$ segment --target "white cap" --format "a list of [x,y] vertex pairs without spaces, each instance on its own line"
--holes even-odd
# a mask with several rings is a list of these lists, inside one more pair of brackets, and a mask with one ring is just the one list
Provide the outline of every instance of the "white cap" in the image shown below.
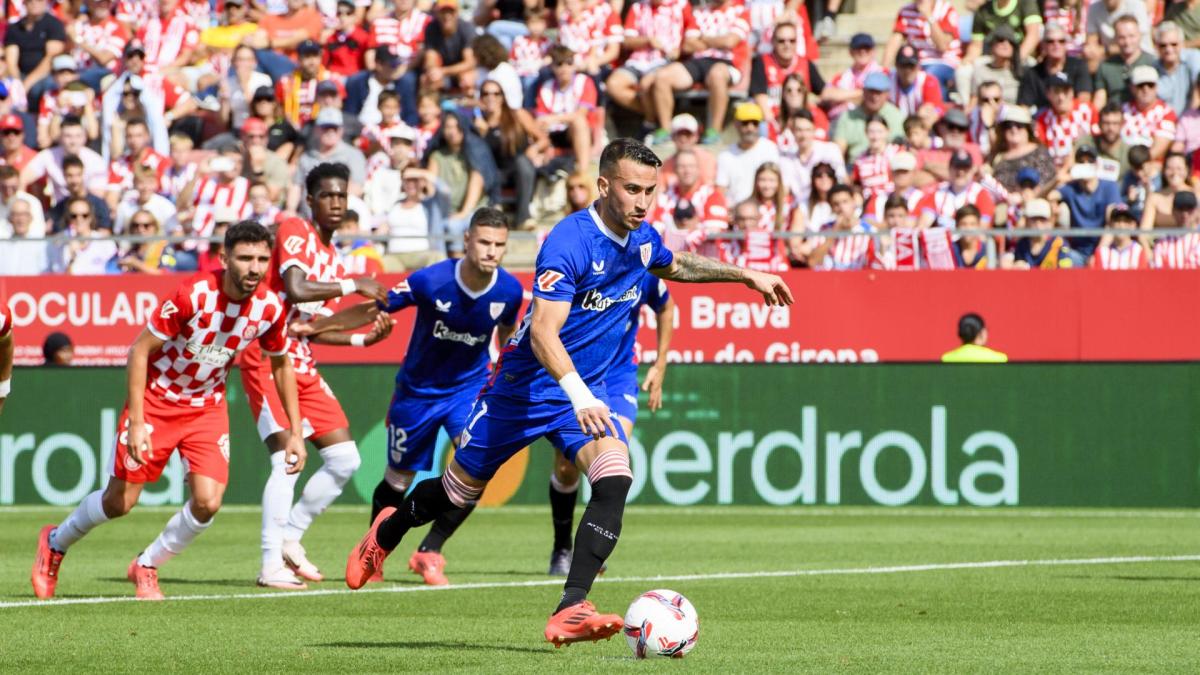
[[78,64],[75,58],[68,54],[61,54],[52,58],[52,72],[63,70],[67,70],[78,71]]
[[898,153],[891,158],[890,167],[892,171],[912,171],[916,169],[917,163],[917,158],[910,152],[905,151]]
[[1132,69],[1130,76],[1130,81],[1134,86],[1146,83],[1152,83],[1157,84],[1159,80],[1159,74],[1157,70],[1154,66],[1146,65],[1141,65]]
[[341,111],[335,108],[329,107],[322,107],[315,119],[315,125],[319,127],[343,127],[343,116]]
[[1027,108],[1019,105],[1004,106],[998,119],[998,123],[1013,123],[1025,125],[1032,125],[1032,118]]
[[676,115],[672,120],[670,128],[671,134],[680,131],[690,131],[697,134],[699,130],[699,124],[696,118],[690,114],[684,113]]
[[405,124],[401,124],[390,127],[383,132],[386,138],[397,140],[405,140],[411,143],[415,143],[417,137],[415,130]]
[[1024,213],[1026,218],[1040,218],[1051,219],[1051,208],[1049,202],[1044,199],[1032,199],[1025,204]]
[[236,162],[231,158],[223,155],[219,155],[210,160],[209,165],[209,170],[216,173],[232,171],[236,168]]

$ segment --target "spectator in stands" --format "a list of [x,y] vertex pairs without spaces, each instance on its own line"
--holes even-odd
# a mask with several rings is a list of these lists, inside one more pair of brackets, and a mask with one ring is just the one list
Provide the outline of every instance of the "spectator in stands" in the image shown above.
[[779,152],[776,144],[760,136],[760,131],[763,118],[762,110],[756,103],[744,102],[736,105],[734,116],[739,138],[738,143],[726,149],[719,155],[716,184],[724,190],[728,200],[735,203],[743,201],[751,195],[754,185],[754,176],[761,165],[767,162],[779,163]]
[[956,82],[960,95],[969,96],[966,107],[970,109],[976,105],[975,94],[980,85],[986,82],[994,82],[1000,86],[1003,102],[1013,104],[1017,102],[1020,81],[1024,72],[1023,59],[1017,57],[1018,47],[1020,43],[1015,32],[1006,24],[999,24],[987,38],[988,55],[981,56],[968,66],[961,68],[958,72]]
[[[905,121],[904,127],[910,146],[914,150],[918,160],[918,168],[917,185],[922,187],[938,180],[945,180],[950,176],[949,161],[952,155],[960,150],[964,151],[970,156],[974,166],[981,166],[985,159],[979,147],[968,140],[970,123],[962,111],[956,108],[950,108],[936,126],[941,143],[940,146],[935,146],[929,136],[925,121],[912,122],[912,117]],[[995,151],[995,142],[991,147]]]
[[315,118],[316,146],[307,150],[300,156],[286,202],[286,211],[296,212],[299,207],[306,204],[306,194],[305,179],[309,171],[322,163],[338,163],[346,165],[350,171],[348,190],[351,196],[362,196],[366,175],[366,160],[361,151],[343,140],[342,134],[343,118],[342,111],[335,109],[324,109]]
[[275,97],[275,90],[271,87],[261,87],[255,91],[251,104],[252,116],[264,120],[268,127],[268,149],[275,153],[285,160],[289,160],[295,151],[296,147],[302,143],[304,139],[300,136],[299,131],[284,118]]
[[583,171],[577,171],[567,177],[567,204],[563,216],[588,208],[597,199],[593,188],[594,182],[589,174]]
[[138,166],[133,171],[132,189],[123,195],[116,209],[113,224],[115,233],[121,234],[129,230],[129,223],[139,211],[149,212],[154,218],[158,229],[170,228],[175,229],[177,225],[174,220],[177,209],[174,202],[158,193],[161,180],[159,174],[152,167]]
[[276,225],[283,220],[282,210],[276,202],[272,200],[269,188],[264,182],[252,181],[248,191],[248,198],[250,206],[250,212],[247,219],[257,222],[268,228]]
[[890,175],[894,188],[889,191],[876,190],[863,206],[863,217],[876,226],[880,226],[886,219],[886,204],[894,197],[900,198],[906,206],[906,221],[911,221],[911,226],[915,226],[917,207],[924,193],[914,185],[917,162],[916,157],[908,151],[900,151],[892,155],[889,163]]
[[1047,83],[1061,74],[1073,84],[1077,97],[1084,102],[1093,101],[1093,81],[1086,62],[1079,58],[1068,54],[1069,34],[1063,26],[1052,21],[1046,25],[1045,34],[1041,48],[1042,57],[1034,67],[1025,70],[1021,77],[1016,102],[1021,105],[1035,107],[1040,109],[1050,105],[1047,93]]
[[1075,141],[1075,149],[1091,145],[1098,153],[1098,170],[1101,178],[1109,180],[1118,181],[1129,169],[1128,156],[1129,146],[1124,142],[1121,132],[1125,121],[1120,106],[1114,103],[1101,110],[1099,114],[1098,134],[1086,134]]
[[241,129],[246,120],[253,114],[251,108],[255,92],[261,88],[269,88],[273,85],[270,76],[256,70],[257,63],[254,50],[244,45],[240,45],[232,52],[231,67],[227,75],[220,80],[219,88],[222,118],[230,129]]
[[1121,132],[1122,140],[1128,145],[1148,145],[1151,149],[1151,158],[1156,161],[1162,159],[1170,148],[1175,136],[1177,118],[1174,112],[1157,94],[1158,72],[1153,66],[1139,66],[1133,70],[1129,79],[1133,94],[1133,99],[1123,104],[1121,110],[1124,120]]
[[548,136],[554,148],[571,149],[577,167],[583,168],[592,158],[593,129],[591,119],[599,111],[597,87],[591,77],[578,71],[575,64],[575,55],[566,47],[559,45],[550,50],[553,78],[542,84],[537,96],[536,110],[538,127]]
[[360,24],[353,0],[336,0],[336,25],[325,28],[319,41],[324,45],[323,64],[328,70],[344,77],[349,77],[365,69],[365,55],[368,49],[370,36]]
[[644,117],[644,130],[648,135],[658,128],[653,101],[653,88],[658,72],[671,62],[676,61],[682,53],[685,29],[695,23],[690,3],[665,0],[637,0],[629,8],[625,21],[625,38],[622,46],[629,54],[624,63],[609,76],[606,83],[606,89],[613,102]]
[[[1200,147],[1200,107],[1196,107],[1200,100],[1200,75],[1192,84],[1191,92],[1188,97],[1186,111],[1179,117],[1177,128],[1175,142],[1172,149],[1190,156]],[[0,130],[4,123],[0,120]]]
[[977,165],[967,151],[960,149],[952,154],[949,161],[949,179],[939,183],[923,197],[918,207],[918,224],[922,229],[936,225],[949,228],[954,228],[956,211],[966,205],[971,203],[980,211],[981,221],[990,224],[994,220],[995,210],[995,201],[989,192],[974,178]]
[[803,232],[806,228],[803,211],[794,208],[794,200],[784,187],[780,170],[777,164],[768,162],[760,166],[754,177],[754,191],[747,201],[756,205],[760,218],[754,226],[748,228],[748,222],[742,223],[741,228],[745,234],[744,240],[732,242],[738,266],[766,271],[785,271],[788,266],[784,243],[775,233],[788,231]]
[[3,153],[0,157],[0,164],[14,167],[18,172],[35,157],[37,152],[25,144],[24,122],[21,116],[13,113],[8,113],[0,117],[0,149]]
[[170,77],[177,85],[183,80],[180,70],[193,62],[199,39],[199,27],[178,0],[158,0],[157,9],[144,24],[138,26],[135,37],[146,47],[144,75]]
[[[539,167],[546,163],[550,144],[549,138],[530,113],[522,107],[513,108],[506,104],[502,86],[497,81],[487,80],[482,84],[480,115],[475,118],[475,130],[488,145],[499,172],[501,188],[515,188],[515,222],[519,229],[532,229],[530,210]],[[586,162],[591,153],[585,153],[579,162]],[[483,36],[491,41],[498,42],[493,36]]]
[[[313,110],[317,111],[326,110],[333,110],[341,112],[344,104],[345,91],[341,84],[335,80],[326,79],[319,82],[315,90],[316,98]],[[358,145],[363,137],[364,127],[358,116],[342,113],[342,139],[350,145]],[[300,128],[299,135],[306,140],[306,149],[313,149],[318,143],[314,116]]]
[[275,204],[283,204],[286,195],[286,191],[291,180],[291,168],[283,158],[268,149],[268,127],[264,121],[256,117],[246,118],[241,130],[241,145],[243,156],[243,176],[252,181],[261,181],[268,192],[268,201]]
[[106,274],[108,262],[118,254],[117,246],[109,237],[111,233],[95,229],[95,217],[88,199],[75,197],[68,199],[66,209],[69,226],[65,233],[75,238],[50,250],[50,268],[52,272],[79,275]]
[[[216,212],[212,231],[209,236],[215,240],[206,250],[200,250],[196,258],[196,270],[203,272],[216,272],[222,270],[224,266],[220,258],[223,247],[222,238],[228,227],[238,220],[238,216],[227,207],[223,207]],[[191,251],[185,251],[186,254],[191,254]]]
[[275,96],[282,109],[283,116],[295,129],[301,129],[314,118],[319,111],[317,103],[317,88],[320,83],[329,79],[332,75],[322,64],[322,47],[313,40],[306,40],[295,47],[299,57],[299,67],[293,72],[278,79],[275,86]]
[[232,222],[246,217],[249,212],[248,195],[249,181],[242,176],[241,155],[236,146],[221,148],[217,156],[202,164],[195,179],[181,191],[177,201],[179,208],[176,218],[192,234],[206,237],[212,234],[219,212],[227,211],[233,215],[228,219]]
[[[1061,196],[1063,205],[1069,209],[1071,228],[1082,229],[1095,229],[1102,228],[1107,219],[1111,208],[1122,202],[1119,186],[1115,182],[1098,178],[1095,155],[1081,150],[1076,155],[1076,161],[1070,171],[1071,181],[1059,187],[1058,191]],[[1085,259],[1090,256],[1098,242],[1097,238],[1078,237],[1071,240],[1071,248]]]
[[[385,133],[387,142],[385,149],[388,163],[376,167],[366,183],[363,198],[369,210],[374,216],[373,229],[382,229],[387,227],[388,214],[392,207],[404,199],[403,172],[410,166],[414,167],[418,166],[414,145],[416,138],[416,131],[404,124],[389,128]],[[432,190],[433,181],[429,181],[428,184]]]
[[173,200],[177,199],[183,188],[191,182],[197,175],[199,164],[193,155],[194,145],[190,136],[180,133],[172,135],[169,140],[171,164],[163,175],[160,189],[165,196]]
[[1048,92],[1050,105],[1040,110],[1035,121],[1035,134],[1039,142],[1046,147],[1058,168],[1070,167],[1075,143],[1078,139],[1088,136],[1091,130],[1098,122],[1098,116],[1093,106],[1089,103],[1076,99],[1073,84],[1064,73],[1059,73],[1049,80]]
[[434,245],[439,249],[445,249],[442,242],[431,243],[429,236],[434,230],[436,189],[436,176],[414,165],[403,170],[403,187],[401,200],[387,210],[386,231],[391,238],[387,243],[387,254],[398,257],[405,268],[419,266],[422,261],[426,260]]
[[918,115],[931,123],[939,118],[944,107],[942,88],[936,78],[918,68],[919,61],[917,51],[910,45],[902,45],[895,58],[896,70],[891,80],[889,99],[891,103],[897,107],[904,116]]
[[124,124],[124,151],[110,162],[107,192],[105,199],[110,208],[115,208],[125,193],[133,188],[133,173],[136,167],[150,167],[161,177],[170,165],[170,160],[168,156],[156,152],[152,146],[148,124],[141,118],[132,118]]
[[493,203],[498,187],[498,170],[486,143],[475,134],[459,115],[451,112],[444,112],[438,132],[431,142],[427,162],[430,173],[436,176],[441,213],[446,214],[432,231],[433,237],[444,239],[445,251],[452,257],[461,257],[463,249],[463,235],[475,210]]
[[90,87],[79,81],[78,66],[74,58],[66,54],[61,54],[52,60],[51,84],[39,102],[37,127],[38,147],[49,147],[58,136],[62,120],[67,117],[78,117],[83,124],[89,141],[94,141],[100,136],[99,123],[95,105],[95,93]]
[[[701,143],[714,145],[720,139],[729,102],[729,89],[738,84],[742,75],[734,61],[734,48],[748,39],[750,30],[748,11],[744,5],[734,0],[715,0],[710,4],[699,5],[693,10],[695,25],[686,28],[683,49],[689,55],[687,59],[668,64],[653,74],[654,82],[652,92],[655,117],[658,126],[653,139],[655,144],[664,144],[669,138],[668,125],[674,114],[674,102],[675,92],[690,90],[694,85],[702,85],[707,94],[708,121]],[[808,69],[804,63],[798,66]]]
[[921,68],[933,74],[942,85],[943,90],[948,90],[954,86],[954,73],[960,62],[959,17],[952,3],[948,0],[918,0],[902,6],[899,11],[885,50],[883,66],[894,65],[896,55],[904,44],[911,44],[918,52]]
[[834,270],[852,270],[863,269],[869,261],[868,254],[871,244],[871,234],[873,230],[869,224],[858,216],[858,212],[852,189],[848,185],[840,184],[831,189],[830,199],[834,220],[821,227],[821,231],[833,231],[841,233],[856,232],[855,236],[823,237],[816,237],[816,245],[807,259],[808,266],[813,269]]
[[1177,117],[1183,115],[1191,103],[1193,86],[1200,74],[1200,51],[1184,48],[1183,32],[1176,23],[1168,21],[1156,26],[1153,33],[1159,58],[1155,66],[1159,73],[1158,94],[1175,113]]
[[[558,43],[572,50],[576,55],[576,64],[580,71],[592,76],[599,88],[620,57],[626,34],[625,28],[621,23],[621,15],[612,3],[592,0],[565,0],[559,2],[557,15]],[[540,76],[543,80],[549,77],[549,72]]]
[[1193,48],[1200,47],[1200,0],[1181,0],[1167,4],[1163,16],[1164,20],[1171,21],[1177,24],[1183,32],[1186,47]]
[[59,143],[40,152],[21,170],[21,189],[25,190],[31,184],[43,178],[47,179],[51,189],[52,200],[56,202],[67,197],[67,189],[63,172],[63,159],[68,155],[74,155],[82,159],[85,169],[85,182],[90,193],[100,196],[104,194],[108,176],[107,165],[99,155],[86,146],[87,136],[81,121],[77,118],[67,118],[62,122]]
[[1119,17],[1114,25],[1118,52],[1105,60],[1096,72],[1094,102],[1100,108],[1110,101],[1124,104],[1132,99],[1132,92],[1129,83],[1133,70],[1140,66],[1154,67],[1155,60],[1152,54],[1143,49],[1138,22],[1133,16],[1127,14]]
[[146,120],[150,130],[153,145],[158,153],[168,150],[169,129],[174,121],[184,118],[197,108],[197,100],[180,87],[167,80],[154,76],[154,87],[141,74],[145,68],[145,49],[140,41],[132,41],[126,45],[123,61],[123,71],[109,86],[103,95],[101,124],[102,140],[102,154],[107,160],[121,153],[121,121],[137,116]]
[[471,48],[484,80],[495,82],[501,87],[506,105],[513,110],[524,109],[524,92],[520,78],[514,66],[508,62],[508,51],[496,37],[486,34],[475,37],[471,43]]
[[[811,99],[804,76],[799,73],[794,73],[786,77],[782,86],[782,97],[777,106],[777,117],[774,123],[767,123],[767,138],[779,142],[782,131],[787,128],[789,121],[797,114],[804,111],[810,114],[815,126],[814,133],[816,139],[827,142],[830,138],[829,118],[816,100]],[[824,89],[823,82],[817,74],[815,84]]]
[[992,144],[998,131],[997,126],[999,117],[1005,105],[1001,87],[997,82],[985,81],[979,85],[972,95],[968,118],[967,141],[977,146],[984,156],[990,153]]
[[113,227],[113,221],[110,208],[106,200],[92,193],[88,192],[84,177],[85,173],[84,163],[77,156],[67,155],[63,160],[62,166],[67,193],[65,198],[55,203],[48,214],[56,232],[65,230],[68,225],[67,220],[66,206],[68,199],[77,197],[87,199],[91,206],[96,217],[96,226],[100,229],[112,231]]
[[1120,183],[1120,193],[1131,214],[1136,218],[1140,220],[1145,211],[1146,203],[1160,183],[1161,177],[1156,164],[1150,161],[1149,149],[1145,146],[1134,146],[1129,152],[1130,171],[1123,176]]
[[1037,142],[1029,112],[1022,106],[1013,106],[1005,109],[999,121],[999,134],[989,159],[994,178],[1007,190],[1011,192],[1018,190],[1016,174],[1023,167],[1033,167],[1043,176],[1053,176],[1056,170],[1055,162],[1046,148]]
[[[396,59],[392,74],[385,80],[396,82],[396,88],[401,94],[401,116],[405,123],[415,127],[417,123],[416,105],[418,90],[418,81],[423,57],[425,33],[432,20],[430,15],[415,7],[415,0],[395,0],[393,14],[376,17],[371,21],[370,42],[377,49],[366,54],[366,65],[368,70],[375,71],[381,47],[386,47]],[[354,87],[347,83],[348,94],[353,100],[356,95]],[[361,109],[371,109],[365,100]],[[347,108],[352,111],[356,108],[348,102]]]
[[1180,191],[1174,195],[1172,212],[1174,228],[1192,230],[1187,234],[1162,237],[1156,240],[1152,251],[1153,267],[1161,269],[1184,269],[1193,270],[1200,269],[1200,211],[1198,207],[1196,193],[1189,191]]
[[881,203],[882,217],[877,221],[869,217],[863,217],[878,233],[870,240],[867,255],[869,268],[879,270],[898,270],[896,239],[900,229],[912,227],[905,199],[897,194]]
[[852,66],[832,79],[820,94],[822,103],[830,106],[829,118],[835,120],[844,112],[861,101],[867,75],[877,72],[888,74],[877,59],[875,39],[869,33],[857,33],[850,38],[849,47]]
[[475,19],[476,25],[484,27],[487,34],[497,39],[507,52],[512,48],[514,39],[528,34],[528,30],[524,22],[526,6],[533,3],[522,0],[482,0],[476,8]]
[[0,268],[6,276],[37,276],[50,271],[49,244],[39,236],[33,235],[30,231],[34,219],[30,204],[23,200],[15,200],[8,210],[6,219],[0,220],[0,228],[6,231],[4,236],[0,238]]
[[31,108],[36,106],[42,94],[50,85],[51,63],[54,57],[64,52],[67,38],[63,22],[48,11],[48,0],[24,0],[25,15],[9,23],[4,34],[5,63],[11,76],[20,79],[24,88],[28,93]]
[[320,39],[323,26],[323,20],[319,11],[312,7],[307,0],[287,0],[285,13],[279,14],[264,14],[260,16],[258,24],[259,31],[246,39],[245,43],[255,48],[259,59],[260,67],[276,81],[291,71],[295,65],[290,62],[298,56],[298,46],[306,42],[315,42]]
[[1122,231],[1115,235],[1107,235],[1101,239],[1090,260],[1090,267],[1094,269],[1116,270],[1133,269],[1145,269],[1149,267],[1149,257],[1146,250],[1134,236],[1138,226],[1138,221],[1130,210],[1118,204],[1110,211],[1107,226]]
[[867,120],[868,149],[855,160],[851,174],[852,181],[858,188],[864,203],[878,197],[884,198],[895,189],[890,170],[891,159],[904,148],[889,142],[893,135],[882,117],[874,117]]
[[816,140],[815,127],[811,114],[806,111],[802,111],[791,118],[780,140],[780,164],[787,189],[799,204],[807,201],[811,190],[813,171],[818,164],[826,164],[834,168],[835,174],[835,182],[843,182],[846,177],[846,169],[841,150],[834,142]]
[[80,65],[80,79],[99,93],[101,80],[118,64],[124,48],[130,37],[129,33],[112,14],[113,0],[92,0],[87,5],[87,11],[79,13],[74,20],[64,25],[65,40],[72,45],[71,54]]
[[1169,153],[1164,160],[1162,172],[1162,185],[1160,189],[1147,197],[1141,221],[1141,230],[1148,230],[1158,227],[1169,227],[1173,221],[1173,210],[1174,196],[1182,192],[1192,192],[1195,188],[1195,179],[1192,177],[1186,157],[1177,153]]
[[[379,97],[382,92],[390,90],[397,91],[396,84],[403,64],[401,59],[386,46],[378,46],[373,51],[373,66],[370,70],[356,73],[350,76],[345,82],[346,96],[343,109],[344,114],[357,116],[365,127],[382,124],[383,118],[379,110]],[[415,124],[415,101],[404,102],[404,92],[400,92],[400,118],[405,119],[404,111],[406,107],[411,108]],[[415,96],[415,90],[410,94]]]
[[[124,272],[157,275],[176,270],[176,261],[173,247],[163,240],[133,243],[109,263],[108,273]],[[129,234],[148,237],[161,235],[160,224],[154,214],[146,210],[139,210],[134,213],[129,222]]]
[[1118,26],[1124,16],[1129,16],[1133,22],[1132,26],[1138,30],[1137,42],[1144,51],[1153,51],[1153,45],[1150,40],[1151,24],[1146,3],[1142,0],[1094,0],[1088,5],[1086,25],[1087,40],[1085,48],[1089,64],[1096,63],[1106,56],[1113,56],[1122,51],[1121,40],[1121,32]]
[[[1001,269],[1053,269],[1079,267],[1083,260],[1069,248],[1062,237],[1042,234],[1035,237],[1021,237],[1012,251],[1005,253],[1001,260]],[[1041,232],[1053,229],[1052,211],[1048,202],[1043,199],[1035,199],[1024,205],[1024,227]]]
[[[728,230],[729,213],[724,195],[713,183],[704,181],[701,174],[697,150],[684,148],[675,154],[677,177],[667,188],[658,193],[655,205],[648,219],[664,238],[664,243],[674,251],[687,249],[710,257],[720,257],[721,247],[717,241],[704,241],[709,234]],[[689,205],[685,212],[690,214],[688,220],[695,218],[695,222],[683,223],[674,217],[679,205],[685,202]]]
[[[987,269],[991,266],[989,261],[985,236],[977,235],[960,235],[951,245],[955,261],[955,267],[969,269]],[[974,205],[968,204],[958,210],[955,215],[956,230],[978,230],[987,227],[981,220],[979,211]]]
[[942,355],[941,361],[945,363],[1003,363],[1008,361],[1007,355],[987,347],[988,333],[982,317],[974,313],[969,313],[962,316],[958,323],[957,333],[962,344],[957,348]]
[[1020,46],[1015,61],[1024,62],[1035,54],[1042,36],[1043,19],[1039,3],[1035,0],[985,0],[975,11],[972,22],[971,39],[966,51],[965,61],[975,63],[984,53],[985,40],[994,49],[997,39],[996,31],[1005,29],[1002,39],[1010,41],[1014,46]]
[[28,205],[32,218],[30,226],[29,236],[33,238],[40,238],[45,236],[47,232],[47,227],[42,206],[42,202],[31,194],[22,190],[20,182],[20,174],[14,167],[7,165],[0,165],[0,239],[10,234],[6,221],[10,211],[18,200]]
[[[552,65],[549,51],[553,45],[545,33],[548,26],[547,15],[544,7],[537,5],[525,10],[525,24],[529,33],[514,38],[510,50],[509,58],[521,80],[526,108],[530,107],[530,102],[537,99],[540,72]],[[591,52],[590,40],[586,51]],[[575,52],[571,51],[574,59]]]
[[866,148],[868,143],[866,136],[866,120],[873,116],[882,116],[887,122],[889,129],[899,130],[903,128],[904,116],[897,107],[888,100],[892,85],[890,77],[882,73],[873,73],[865,79],[862,104],[839,117],[835,130],[833,140],[842,150],[849,162],[853,162]]
[[438,0],[434,6],[435,20],[429,23],[424,33],[424,49],[421,59],[422,66],[420,78],[422,88],[436,91],[457,89],[463,92],[474,92],[477,78],[477,63],[471,44],[475,36],[473,27],[466,21],[460,18],[458,0]]
[[[223,21],[211,26],[206,22],[198,22],[200,29],[200,45],[197,55],[208,60],[213,74],[218,76],[227,75],[219,65],[235,57],[239,48],[247,50],[252,64],[252,68],[257,68],[257,59],[253,48],[245,43],[247,38],[251,38],[259,29],[258,24],[248,19],[246,0],[225,0]],[[254,88],[246,91],[247,101]],[[196,5],[192,1],[189,6]],[[268,77],[265,73],[261,73],[264,77]]]
[[[671,138],[677,152],[684,150],[693,150],[700,167],[700,180],[705,183],[715,183],[717,171],[717,159],[709,150],[699,145],[699,124],[695,117],[687,113],[681,113],[672,120],[671,129]],[[673,155],[665,161],[659,173],[660,177],[660,187],[664,187],[670,184],[675,178],[677,172],[675,159]]]

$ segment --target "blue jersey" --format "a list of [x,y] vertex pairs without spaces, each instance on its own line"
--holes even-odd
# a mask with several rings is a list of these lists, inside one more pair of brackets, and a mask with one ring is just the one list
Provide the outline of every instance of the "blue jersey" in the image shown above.
[[624,374],[636,374],[637,366],[634,349],[639,325],[641,305],[649,306],[655,313],[659,312],[670,298],[665,281],[648,274],[643,281],[641,288],[641,299],[630,310],[624,329],[625,331],[620,341],[609,371],[609,378]]
[[[571,302],[570,312],[559,336],[579,375],[594,392],[601,387],[622,341],[631,313],[640,303],[647,270],[666,267],[673,263],[673,255],[663,244],[657,232],[645,223],[621,239],[604,225],[593,207],[572,214],[556,225],[545,241],[537,257],[533,295],[544,300]],[[568,401],[566,395],[533,354],[529,329],[533,312],[531,308],[502,358],[490,390],[499,395],[533,401]]]
[[459,277],[459,260],[446,260],[414,273],[390,291],[386,305],[379,303],[381,309],[393,312],[412,306],[417,306],[417,314],[406,356],[396,379],[397,386],[419,395],[436,395],[468,385],[481,386],[486,378],[491,336],[496,324],[513,325],[522,300],[522,289],[519,281],[504,269],[497,269],[488,287],[479,293],[469,290]]

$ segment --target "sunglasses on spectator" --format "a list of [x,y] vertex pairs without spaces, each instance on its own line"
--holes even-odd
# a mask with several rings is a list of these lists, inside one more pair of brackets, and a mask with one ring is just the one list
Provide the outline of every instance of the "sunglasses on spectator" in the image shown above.
[[1156,45],[1160,48],[1173,47],[1179,47],[1181,43],[1177,42],[1161,42]]
[[981,97],[980,100],[983,103],[1000,103],[1003,99],[1000,97]]
[[1150,82],[1146,82],[1135,85],[1136,88],[1151,88],[1156,87],[1156,83]]
[[[268,136],[265,134],[243,134],[243,138],[248,140],[253,139],[263,139]],[[332,127],[335,128],[337,127]]]
[[1044,40],[1045,43],[1052,44],[1064,44],[1068,41],[1064,38],[1059,38],[1055,39],[1048,39]]
[[145,221],[131,221],[130,226],[134,229],[154,229],[157,225],[153,222]]
[[86,219],[91,217],[91,212],[73,212],[69,214],[70,220]]
[[502,92],[498,91],[490,90],[485,90],[481,92],[481,97],[498,97],[502,96]]
[[12,135],[14,136],[23,135],[23,131],[15,129],[6,129],[2,132],[4,136],[5,135]]
[[756,120],[741,120],[736,123],[740,126],[753,126],[757,127],[760,123],[760,122]]
[[797,39],[794,38],[790,39],[779,38],[775,38],[773,41],[780,44],[793,44],[797,43]]

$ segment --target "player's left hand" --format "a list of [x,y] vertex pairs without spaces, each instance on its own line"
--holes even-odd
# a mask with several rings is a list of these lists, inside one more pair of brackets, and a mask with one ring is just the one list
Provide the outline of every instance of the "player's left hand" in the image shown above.
[[290,475],[298,474],[302,471],[305,465],[307,457],[307,452],[304,440],[301,434],[290,433],[283,450],[287,467],[285,472]]
[[745,284],[750,288],[762,294],[767,305],[776,306],[792,305],[794,301],[791,291],[780,276],[751,270],[746,270]]
[[641,388],[643,392],[648,392],[649,396],[649,410],[656,411],[661,408],[662,402],[662,388],[664,373],[657,363],[649,367]]
[[381,313],[376,316],[370,332],[366,335],[365,344],[369,346],[377,343],[389,336],[395,323],[391,316],[385,313]]
[[576,416],[583,432],[589,435],[595,440],[606,436],[619,439],[619,435],[614,424],[609,408],[603,402],[597,401],[598,405],[576,411]]

